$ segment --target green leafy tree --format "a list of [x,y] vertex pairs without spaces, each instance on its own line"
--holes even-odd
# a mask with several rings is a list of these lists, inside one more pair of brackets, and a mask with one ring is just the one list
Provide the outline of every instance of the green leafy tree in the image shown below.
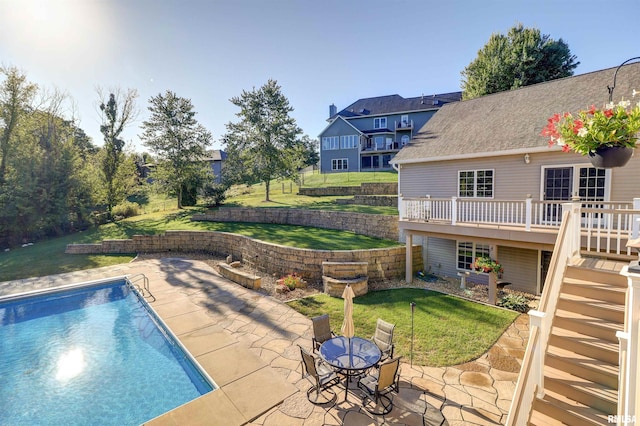
[[486,45],[478,52],[478,56],[461,72],[462,78],[463,99],[470,99],[493,93],[510,90],[529,85],[573,75],[573,71],[579,64],[576,60],[576,56],[571,54],[568,44],[561,39],[553,40],[549,35],[541,34],[539,29],[531,28],[524,28],[522,24],[518,24],[510,29],[506,35],[497,33],[492,34]]
[[243,91],[241,95],[229,100],[241,110],[236,114],[240,120],[236,123],[228,123],[224,142],[226,146],[227,157],[224,176],[227,182],[251,184],[264,181],[266,192],[265,201],[269,201],[270,180],[281,178],[293,178],[301,164],[301,157],[304,153],[297,136],[302,132],[290,114],[293,110],[276,81],[271,79],[259,89],[250,91]]
[[178,195],[178,208],[188,205],[195,204],[195,195],[200,187],[208,180],[212,179],[210,169],[204,160],[207,146],[211,143],[212,135],[195,118],[196,113],[190,99],[179,97],[172,90],[150,98],[148,109],[151,115],[142,125],[143,131],[141,138],[145,146],[151,150],[158,162],[155,178],[166,186],[172,194]]
[[116,177],[123,172],[119,170],[125,158],[123,152],[125,142],[121,137],[123,130],[137,118],[137,111],[135,101],[138,96],[136,89],[129,89],[125,92],[117,90],[110,93],[107,101],[99,89],[98,93],[101,99],[100,108],[103,120],[99,130],[103,136],[104,143],[102,161],[102,171],[106,189],[106,202],[109,216],[112,212],[113,206],[122,201],[126,192],[123,188],[116,185],[123,180]]
[[28,82],[26,75],[15,67],[0,67],[0,75],[4,75],[4,80],[0,85],[0,185],[5,184],[5,179],[7,164],[14,149],[17,143],[15,135],[21,120],[32,108],[32,102],[38,90],[37,85]]

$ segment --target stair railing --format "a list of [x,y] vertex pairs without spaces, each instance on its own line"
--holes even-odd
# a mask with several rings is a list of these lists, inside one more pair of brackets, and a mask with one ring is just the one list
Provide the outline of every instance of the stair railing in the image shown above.
[[622,274],[627,276],[628,284],[625,307],[625,320],[624,331],[618,331],[616,335],[619,341],[619,354],[618,409],[616,423],[621,424],[630,423],[640,416],[640,379],[638,375],[640,371],[638,364],[640,355],[640,268],[637,261],[631,263],[629,267],[625,267]]
[[530,335],[523,362],[506,423],[507,426],[514,426],[527,424],[530,410],[535,396],[544,397],[544,363],[548,340],[564,275],[567,266],[580,256],[580,202],[563,204],[562,222],[559,230],[538,309],[529,311],[530,321]]

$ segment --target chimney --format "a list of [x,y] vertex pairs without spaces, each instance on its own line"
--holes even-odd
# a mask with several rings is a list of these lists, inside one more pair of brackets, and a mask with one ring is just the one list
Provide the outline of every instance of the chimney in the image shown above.
[[332,103],[329,107],[329,118],[333,117],[337,112],[337,109],[335,105],[333,104]]

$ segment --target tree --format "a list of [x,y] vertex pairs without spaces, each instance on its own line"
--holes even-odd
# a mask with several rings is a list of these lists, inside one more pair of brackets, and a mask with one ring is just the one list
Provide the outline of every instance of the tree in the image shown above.
[[32,106],[31,103],[38,89],[36,85],[27,81],[26,75],[15,67],[0,67],[0,74],[4,74],[5,79],[0,86],[0,185],[4,184],[7,165],[11,152],[15,145],[14,135],[20,120],[28,113]]
[[124,158],[123,151],[125,142],[120,137],[126,126],[136,119],[138,113],[135,103],[138,94],[135,89],[129,89],[125,92],[116,90],[109,94],[109,99],[105,100],[102,92],[98,89],[98,94],[101,100],[100,106],[103,121],[100,130],[103,136],[104,142],[102,162],[102,170],[106,188],[106,202],[109,215],[111,216],[113,206],[124,199],[123,195],[126,191],[116,185],[116,178]]
[[182,208],[185,200],[189,204],[195,202],[195,194],[205,181],[212,178],[209,168],[204,161],[207,146],[211,143],[212,136],[195,118],[196,113],[190,99],[179,97],[173,92],[167,91],[149,99],[149,110],[151,114],[150,118],[142,123],[143,133],[140,137],[145,145],[154,153],[158,161],[157,178],[169,187],[170,191],[178,196],[178,208]]
[[571,54],[569,47],[562,39],[555,41],[548,35],[541,35],[540,30],[533,28],[524,28],[522,24],[518,24],[510,29],[507,35],[493,33],[484,47],[478,51],[478,55],[461,73],[463,80],[461,86],[463,90],[463,99],[470,99],[489,94],[518,88],[529,85],[573,75],[573,71],[579,64],[576,60],[576,56]]
[[278,178],[294,177],[300,164],[300,153],[298,135],[302,132],[290,114],[293,110],[276,81],[271,79],[259,89],[248,92],[244,90],[241,95],[229,100],[241,110],[236,114],[240,119],[239,123],[227,123],[227,133],[224,137],[227,154],[227,162],[225,166],[225,179],[231,179],[237,183],[250,183],[264,182],[266,191],[265,201],[269,201],[270,180]]

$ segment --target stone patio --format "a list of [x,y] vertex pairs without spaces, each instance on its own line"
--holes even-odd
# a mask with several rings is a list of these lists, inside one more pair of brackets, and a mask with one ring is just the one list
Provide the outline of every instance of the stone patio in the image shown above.
[[[151,305],[220,388],[148,422],[152,425],[227,425],[240,424],[263,425],[381,425],[385,424],[424,425],[489,425],[504,424],[511,400],[528,336],[528,316],[521,315],[488,352],[475,361],[453,367],[424,367],[402,363],[400,392],[394,399],[394,409],[387,416],[375,417],[363,410],[355,383],[351,384],[347,401],[340,397],[335,405],[315,406],[307,401],[305,393],[311,383],[301,377],[299,345],[311,347],[311,321],[279,301],[244,288],[223,278],[212,268],[203,262],[184,259],[168,258],[138,261],[127,264],[59,275],[0,283],[0,295],[112,277],[143,273],[149,278],[151,291],[156,299]],[[345,389],[336,388],[341,396]]]

